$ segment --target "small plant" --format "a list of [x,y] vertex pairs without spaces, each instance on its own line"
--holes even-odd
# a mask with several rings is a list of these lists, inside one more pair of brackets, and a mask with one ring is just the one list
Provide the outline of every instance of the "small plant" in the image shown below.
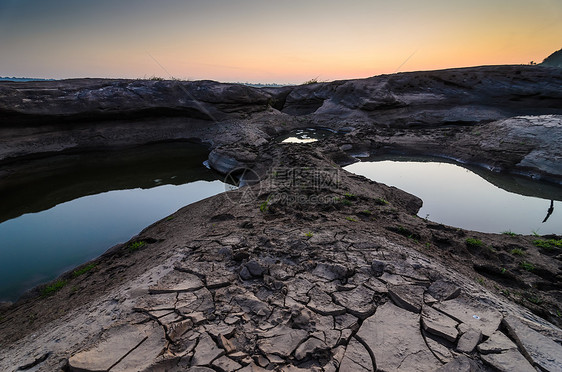
[[379,198],[375,199],[375,204],[380,205],[388,205],[389,203],[389,202],[382,198]]
[[268,212],[269,210],[269,203],[271,199],[271,196],[269,196],[264,202],[259,205],[259,208],[262,213]]
[[313,237],[313,233],[311,232],[307,232],[305,235],[306,237],[311,238]]
[[533,236],[539,237],[540,236],[536,230],[533,230],[532,233]]
[[538,305],[542,303],[542,300],[537,296],[531,296],[527,297],[527,300],[532,303]]
[[533,243],[537,247],[546,249],[550,251],[555,249],[556,248],[562,248],[562,239],[557,240],[555,239],[551,239],[547,240],[534,240]]
[[351,193],[345,193],[344,195],[345,199],[353,200],[357,199],[357,196]]
[[166,218],[166,221],[170,221],[174,219],[176,217],[174,216],[170,216]]
[[303,85],[307,85],[314,84],[318,83],[318,77],[314,78],[304,82]]
[[98,265],[94,263],[92,263],[78,270],[75,270],[72,275],[75,278],[84,274],[95,268]]
[[474,238],[467,238],[465,242],[468,247],[474,247],[472,248],[480,247],[483,245],[482,241],[478,239]]
[[426,248],[429,249],[431,248],[431,244],[428,242],[426,242],[425,245]]
[[533,270],[536,268],[532,264],[525,261],[524,261],[520,263],[520,266],[525,270],[529,272],[535,271]]
[[556,311],[556,315],[558,318],[562,318],[562,312],[559,310]]
[[510,291],[506,289],[502,290],[501,292],[504,296],[509,297],[510,293]]
[[334,198],[334,201],[337,202],[338,202],[346,206],[351,206],[352,204],[353,203],[349,200],[344,198]]
[[513,231],[506,230],[508,231],[503,231],[502,234],[510,236],[517,236],[517,234],[512,232]]
[[368,216],[372,215],[372,211],[368,210],[363,210],[359,212],[359,213],[363,215]]
[[500,272],[501,274],[505,274],[507,271],[507,269],[502,267],[501,269],[500,267]]
[[483,278],[481,277],[477,279],[477,280],[479,284],[484,285],[485,282]]
[[400,234],[406,236],[410,238],[412,235],[409,230],[402,226],[398,226],[397,231]]
[[63,288],[65,285],[66,287],[67,281],[65,280],[59,279],[54,283],[43,288],[41,292],[42,296],[45,297],[53,294],[57,292]]
[[349,217],[346,217],[346,220],[353,222],[357,222],[358,220],[355,218],[351,216],[347,216]]
[[146,245],[146,242],[144,241],[135,241],[137,242],[130,243],[127,247],[130,252],[134,252]]
[[521,256],[525,255],[525,253],[522,249],[518,248],[515,248],[511,250],[510,253],[514,255]]

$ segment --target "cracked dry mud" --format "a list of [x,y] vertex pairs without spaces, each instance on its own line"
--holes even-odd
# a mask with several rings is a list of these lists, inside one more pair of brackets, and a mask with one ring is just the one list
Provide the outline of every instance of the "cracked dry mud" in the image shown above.
[[[439,258],[443,253],[390,230],[389,226],[430,223],[413,215],[421,200],[404,192],[341,171],[339,184],[307,190],[308,195],[323,196],[291,204],[279,199],[280,191],[301,194],[301,190],[283,189],[266,179],[262,183],[198,202],[145,229],[134,241],[149,242],[136,251],[118,246],[99,259],[97,268],[74,284],[78,292],[67,286],[50,298],[36,300],[33,305],[20,304],[19,311],[33,312],[40,309],[53,319],[42,326],[27,324],[16,308],[2,323],[1,370],[140,371],[436,371],[530,371],[539,370],[558,371],[562,369],[562,330],[527,310],[478,284],[462,255],[456,260]],[[311,146],[280,148],[279,164],[328,166],[332,162]],[[90,296],[86,289],[101,282],[107,287],[101,295]],[[47,313],[56,304],[61,312]],[[256,197],[247,197],[251,189]],[[267,208],[258,207],[266,200]]]

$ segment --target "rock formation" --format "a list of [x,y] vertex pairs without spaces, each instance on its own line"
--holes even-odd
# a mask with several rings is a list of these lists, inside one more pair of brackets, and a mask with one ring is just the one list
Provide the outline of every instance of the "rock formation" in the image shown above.
[[[487,167],[561,181],[560,130],[562,126],[562,72],[535,66],[503,66],[391,75],[361,80],[260,89],[207,82],[172,82],[88,80],[16,84],[0,83],[3,173],[17,172],[20,156],[37,156],[56,151],[83,151],[99,145],[118,146],[165,140],[194,138],[211,143],[210,164],[223,173],[240,166],[251,168],[262,182],[248,178],[245,187],[195,203],[150,226],[129,242],[114,247],[93,262],[93,269],[81,276],[63,275],[66,284],[51,295],[41,296],[40,287],[12,305],[0,307],[0,370],[67,371],[467,371],[562,370],[560,291],[562,273],[560,247],[537,246],[533,241],[560,238],[485,234],[436,224],[416,216],[422,200],[400,190],[343,172],[337,165],[350,163],[354,153],[396,151],[446,156]],[[295,127],[325,126],[341,133],[315,144],[279,145],[271,140]],[[310,185],[311,170],[333,170],[337,181]],[[277,181],[279,168],[302,170],[294,175],[295,188]],[[513,253],[514,248],[525,252],[525,260]],[[482,240],[482,245],[471,245],[468,238]]]

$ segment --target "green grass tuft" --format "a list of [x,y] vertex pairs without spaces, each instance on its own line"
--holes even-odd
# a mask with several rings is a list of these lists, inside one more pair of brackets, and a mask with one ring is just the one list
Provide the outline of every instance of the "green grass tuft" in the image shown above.
[[43,288],[41,292],[42,296],[45,297],[53,294],[57,292],[66,286],[67,282],[66,280],[59,279],[54,283]]
[[520,266],[525,270],[530,272],[534,271],[535,268],[534,265],[525,261],[524,261],[520,263]]
[[78,270],[75,270],[72,275],[75,278],[84,274],[90,271],[96,267],[97,265],[98,264],[92,263]]
[[382,198],[379,198],[375,199],[375,204],[380,205],[388,205],[389,203],[388,201]]
[[543,302],[538,296],[528,296],[527,299],[530,302],[534,304],[539,305]]
[[134,252],[146,245],[146,242],[144,241],[135,241],[137,242],[130,243],[127,247],[130,252]]
[[518,248],[515,248],[511,250],[510,253],[514,255],[521,256],[525,255],[525,253],[522,249]]
[[481,240],[474,238],[467,238],[465,242],[467,246],[472,247],[481,247],[483,244]]
[[515,233],[508,230],[509,231],[503,231],[502,234],[510,236],[515,236],[519,235]]
[[259,208],[262,213],[265,213],[269,211],[269,203],[271,200],[271,196],[269,196],[264,202],[259,205]]
[[347,216],[349,217],[346,217],[346,220],[353,222],[357,222],[358,220],[355,218],[351,216]]
[[555,240],[557,239],[542,240],[538,239],[540,240],[534,240],[533,243],[535,246],[549,250],[553,250],[557,248],[562,248],[562,239]]

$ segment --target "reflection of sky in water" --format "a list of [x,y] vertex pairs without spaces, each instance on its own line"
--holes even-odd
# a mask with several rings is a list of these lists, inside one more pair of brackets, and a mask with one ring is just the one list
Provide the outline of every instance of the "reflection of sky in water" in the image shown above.
[[523,234],[531,234],[534,230],[540,234],[562,233],[562,203],[555,201],[553,213],[546,223],[542,223],[550,204],[550,200],[524,196],[508,192],[495,186],[469,170],[453,164],[433,162],[405,162],[382,161],[374,162],[355,163],[344,168],[349,171],[391,186],[395,186],[419,197],[423,200],[423,206],[417,215],[425,218],[429,213],[429,220],[457,227],[484,232],[497,232],[510,231]]
[[113,245],[126,241],[150,224],[174,212],[180,207],[219,193],[226,189],[221,181],[198,181],[178,186],[168,185],[147,189],[139,189],[115,191],[79,198],[39,213],[27,214],[0,224],[0,300],[8,298],[12,300],[24,290],[47,280],[51,280],[61,273],[98,256]]
[[309,143],[318,141],[317,139],[309,138],[290,137],[282,141],[282,143]]
[[334,134],[334,132],[326,129],[321,129],[307,128],[305,129],[297,129],[292,131],[288,134],[279,138],[281,143],[308,143],[315,142],[328,136]]

